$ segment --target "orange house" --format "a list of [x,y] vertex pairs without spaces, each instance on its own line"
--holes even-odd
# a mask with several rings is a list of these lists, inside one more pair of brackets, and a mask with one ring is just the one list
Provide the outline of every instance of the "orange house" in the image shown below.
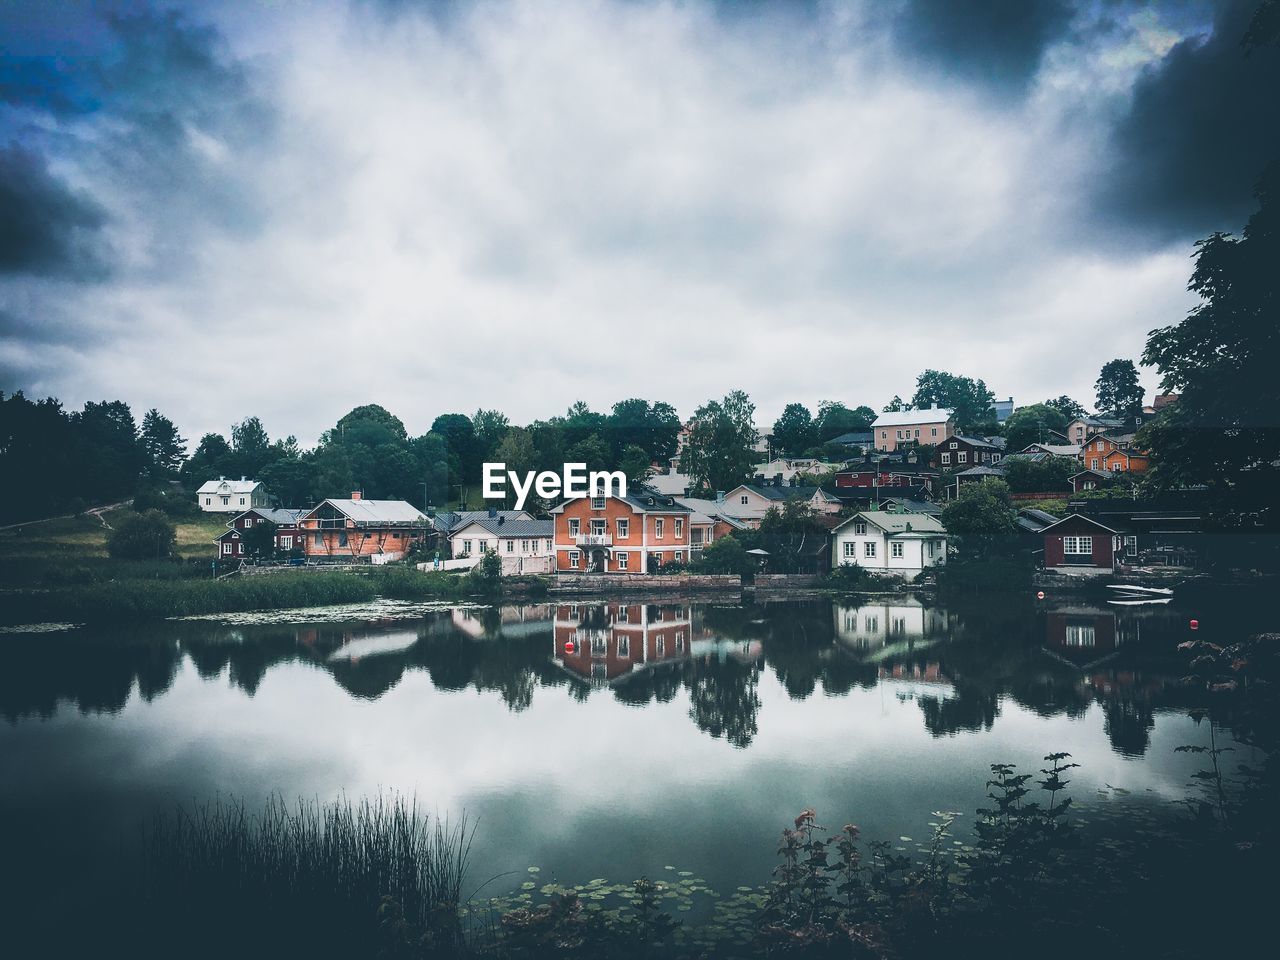
[[675,498],[641,488],[625,497],[614,496],[582,497],[565,501],[553,509],[555,564],[556,572],[571,573],[595,572],[600,573],[640,574],[655,572],[665,564],[686,562],[690,559],[691,509],[677,502]]
[[1080,456],[1086,468],[1108,473],[1139,473],[1147,471],[1149,464],[1149,457],[1147,453],[1136,449],[1131,446],[1132,437],[1111,437],[1100,434],[1096,434],[1088,438],[1082,449]]
[[421,541],[430,529],[430,518],[404,500],[367,500],[357,491],[348,499],[328,499],[301,516],[298,522],[304,551],[308,558],[367,558],[376,563],[402,558],[412,543]]

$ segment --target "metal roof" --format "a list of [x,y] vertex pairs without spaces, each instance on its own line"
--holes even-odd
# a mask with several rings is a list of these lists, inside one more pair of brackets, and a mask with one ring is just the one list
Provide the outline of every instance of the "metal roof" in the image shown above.
[[860,518],[879,527],[892,535],[911,533],[930,534],[945,534],[946,530],[938,518],[925,513],[902,513],[883,511],[860,511],[839,525],[836,530],[840,529]]
[[407,524],[428,522],[427,516],[404,500],[372,500],[363,498],[358,500],[346,499],[327,499],[305,515],[309,517],[327,503],[357,524]]
[[927,424],[944,422],[953,418],[954,414],[952,410],[939,408],[932,409],[921,409],[882,413],[872,424],[873,428]]
[[231,494],[242,494],[251,493],[262,485],[259,481],[242,478],[238,480],[219,478],[220,479],[207,481],[198,488],[197,494],[218,493],[225,484]]
[[522,519],[505,520],[501,517],[490,517],[486,515],[472,519],[452,531],[451,538],[460,534],[472,526],[477,526],[500,538],[521,538],[530,539],[551,538],[554,533],[554,524],[553,520]]

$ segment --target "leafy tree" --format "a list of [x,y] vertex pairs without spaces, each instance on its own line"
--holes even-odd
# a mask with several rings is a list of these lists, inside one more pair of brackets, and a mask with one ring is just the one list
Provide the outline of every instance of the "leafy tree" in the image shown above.
[[[536,454],[532,439],[528,431],[523,428],[517,427],[510,429],[497,446],[494,456],[495,460],[506,464],[507,469],[521,473],[534,469]],[[515,493],[508,488],[507,497],[504,505],[514,505]],[[533,505],[526,503],[526,508]]]
[[916,390],[910,405],[915,409],[926,409],[935,403],[939,408],[952,410],[958,430],[968,430],[979,424],[987,424],[993,420],[992,407],[994,393],[988,389],[984,381],[936,370],[928,369],[918,376]]
[[73,462],[80,464],[80,469],[91,468],[93,485],[99,497],[114,499],[132,493],[147,464],[147,457],[129,406],[121,401],[86,402],[81,411],[70,416],[72,447],[74,451]]
[[768,568],[771,572],[800,572],[812,561],[814,546],[828,541],[828,531],[816,521],[814,514],[807,504],[797,499],[783,502],[781,508],[771,507],[762,519],[756,542],[769,553]]
[[704,548],[699,557],[698,568],[709,573],[730,574],[743,574],[754,568],[754,562],[740,540],[731,535],[725,535],[715,540]]
[[629,485],[637,486],[644,483],[653,472],[652,462],[647,451],[639,445],[631,444],[624,448],[616,468],[620,470],[626,475]]
[[563,423],[565,433],[564,442],[570,448],[592,435],[603,437],[608,431],[608,419],[605,415],[592,411],[584,401],[577,401],[568,408]]
[[910,405],[902,400],[900,396],[896,395],[883,408],[883,412],[901,412],[910,409]]
[[615,461],[621,458],[626,447],[633,445],[640,447],[645,453],[648,460],[664,463],[674,455],[681,423],[675,410],[671,405],[661,401],[651,404],[643,399],[631,398],[614,404],[606,424],[606,432]]
[[714,490],[728,490],[748,480],[756,459],[754,448],[758,436],[754,423],[755,406],[744,391],[733,391],[720,401],[712,400],[697,409],[692,420],[689,438],[682,456],[682,469],[700,486]]
[[1137,369],[1132,360],[1114,359],[1104,365],[1095,384],[1097,410],[1104,416],[1124,421],[1131,421],[1141,414],[1145,392],[1139,383]]
[[271,444],[266,430],[258,417],[251,415],[232,427],[231,445],[234,455],[235,472],[240,475],[256,479],[259,472],[272,458]]
[[962,485],[958,496],[943,507],[942,522],[949,535],[956,537],[963,549],[975,558],[983,558],[991,554],[996,547],[1012,540],[1016,531],[1016,513],[1011,504],[1009,486],[1001,480],[988,478],[979,482]]
[[1163,389],[1181,392],[1179,402],[1141,429],[1138,440],[1152,450],[1151,484],[1159,491],[1194,485],[1206,486],[1213,519],[1222,527],[1277,529],[1280,524],[1280,434],[1275,413],[1280,407],[1280,380],[1275,373],[1280,351],[1280,326],[1277,322],[1280,283],[1280,163],[1272,163],[1254,191],[1260,208],[1251,216],[1240,239],[1219,232],[1197,244],[1194,270],[1188,287],[1202,299],[1180,323],[1151,331],[1142,359],[1158,368]]
[[814,422],[816,443],[823,443],[833,438],[849,432],[869,431],[877,415],[870,407],[863,405],[851,410],[839,401],[821,401]]
[[456,486],[479,482],[482,457],[471,418],[463,414],[451,413],[437,416],[431,425],[431,432],[442,438],[446,448],[451,491]]
[[139,513],[129,512],[124,515],[107,535],[107,551],[112,558],[136,560],[153,559],[166,559],[176,552],[176,533],[174,525],[162,511],[154,509]]
[[241,541],[248,556],[254,559],[263,560],[274,559],[276,553],[275,542],[276,525],[267,520],[255,525],[241,534]]
[[300,506],[308,503],[316,498],[317,479],[314,458],[297,456],[276,458],[259,472],[257,479],[262,482],[270,494],[278,498],[281,503],[292,506]]
[[182,438],[173,422],[153,408],[144,415],[140,436],[148,461],[147,470],[150,475],[156,478],[170,478],[176,476],[184,458],[186,450],[186,441]]
[[568,462],[576,462],[585,463],[588,470],[613,469],[610,465],[611,459],[608,444],[597,434],[590,434],[572,446],[568,452]]
[[379,404],[368,404],[354,408],[341,418],[325,438],[325,442],[358,443],[371,448],[387,443],[407,443],[407,432],[401,420]]
[[1054,399],[1046,400],[1043,405],[1057,410],[1062,413],[1067,423],[1084,416],[1086,412],[1084,407],[1067,395],[1061,395]]
[[510,421],[504,414],[497,410],[478,409],[471,419],[478,447],[478,458],[481,463],[488,461],[510,428]]
[[791,403],[786,406],[783,412],[773,425],[773,438],[779,452],[788,455],[798,455],[804,452],[815,442],[816,434],[814,419],[807,407],[800,403]]
[[1051,457],[1037,462],[1019,459],[1008,460],[1003,465],[1005,472],[1005,480],[1012,492],[1020,493],[1041,492],[1064,492],[1070,490],[1069,477],[1080,470],[1080,464],[1074,460],[1060,457]]
[[194,488],[208,480],[230,475],[234,473],[234,454],[229,443],[220,433],[206,433],[199,442],[195,451],[183,466],[182,472],[188,486]]
[[1059,408],[1042,403],[1019,408],[1005,421],[1004,430],[1007,452],[1019,452],[1032,443],[1052,443],[1049,431],[1063,432],[1069,420]]
[[410,441],[409,449],[416,462],[417,475],[421,484],[425,501],[421,506],[425,510],[428,505],[446,505],[449,500],[449,470],[447,449],[443,437],[433,432],[429,432]]

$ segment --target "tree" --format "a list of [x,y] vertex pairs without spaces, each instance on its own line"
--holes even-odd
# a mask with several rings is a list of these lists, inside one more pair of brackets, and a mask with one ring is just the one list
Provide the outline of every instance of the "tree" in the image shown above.
[[358,443],[373,448],[386,443],[407,443],[407,432],[401,420],[379,404],[368,404],[354,408],[341,418],[325,438],[325,442]]
[[1062,395],[1054,399],[1046,400],[1043,405],[1058,410],[1068,423],[1086,415],[1084,407],[1067,395]]
[[698,568],[709,573],[730,574],[743,574],[754,568],[753,560],[740,540],[731,535],[726,535],[714,540],[704,548],[699,557]]
[[478,446],[478,458],[481,463],[488,461],[510,428],[510,420],[498,410],[477,409],[472,418],[473,428]]
[[639,445],[631,444],[624,448],[617,462],[617,468],[623,472],[628,480],[628,484],[637,486],[643,484],[653,472],[652,462],[647,451]]
[[1001,480],[988,478],[979,482],[961,485],[958,496],[943,508],[942,522],[949,535],[956,537],[965,552],[976,558],[985,558],[998,546],[1012,540],[1016,531],[1016,513],[1011,504],[1008,486]]
[[144,416],[140,436],[148,461],[147,471],[153,478],[170,478],[176,476],[184,458],[186,450],[186,442],[180,435],[174,423],[152,407]]
[[815,442],[816,436],[814,420],[810,411],[802,403],[791,403],[786,406],[783,412],[773,425],[773,436],[778,452],[793,456],[802,454]]
[[269,521],[264,521],[256,524],[241,534],[241,541],[248,556],[254,559],[265,560],[274,559],[276,551],[275,531],[277,526]]
[[128,512],[107,535],[107,549],[110,556],[115,559],[150,560],[168,559],[176,551],[176,532],[174,526],[163,512],[154,509],[139,513]]
[[821,401],[815,420],[815,442],[824,443],[845,433],[869,431],[877,415],[870,407],[863,405],[851,410],[839,401]]
[[429,506],[446,504],[449,500],[449,470],[447,449],[443,437],[433,432],[429,432],[410,441],[409,449],[416,461],[419,480],[422,486],[425,503],[421,504],[424,510]]
[[432,424],[430,432],[442,438],[446,449],[449,472],[450,496],[456,486],[471,483],[478,483],[481,459],[478,454],[479,448],[471,418],[463,414],[451,413],[437,416]]
[[292,505],[302,505],[316,498],[317,477],[314,459],[309,457],[294,456],[276,458],[262,469],[256,477],[272,495],[278,498],[281,503]]
[[[516,427],[510,429],[498,444],[494,454],[495,460],[506,465],[506,469],[522,474],[535,469],[536,453],[530,433],[523,428]],[[508,484],[505,505],[514,503],[515,494]],[[526,509],[533,504],[526,503]]]
[[86,402],[83,410],[70,416],[71,442],[75,462],[83,469],[90,468],[98,496],[113,498],[125,496],[134,491],[147,463],[147,457],[129,406],[121,401]]
[[905,403],[900,396],[896,395],[883,408],[883,412],[901,412],[910,409],[910,404]]
[[712,400],[697,409],[692,420],[689,438],[680,463],[685,473],[692,477],[696,485],[714,490],[730,490],[749,479],[756,457],[757,432],[754,425],[755,406],[744,391],[733,391],[720,401]]
[[1222,528],[1280,527],[1280,431],[1275,414],[1280,407],[1280,381],[1275,372],[1280,352],[1280,326],[1276,319],[1280,298],[1280,162],[1271,164],[1254,191],[1260,207],[1250,218],[1240,239],[1219,232],[1198,243],[1189,288],[1202,299],[1180,323],[1151,331],[1142,360],[1157,367],[1163,389],[1180,392],[1180,401],[1141,429],[1138,440],[1152,452],[1151,484],[1159,491],[1194,485],[1207,487],[1212,519]]
[[787,500],[780,507],[770,507],[762,519],[758,532],[757,543],[768,552],[768,567],[771,572],[802,572],[811,564],[815,546],[826,543],[829,532],[816,521],[813,512],[806,503],[799,500]]
[[229,443],[222,435],[215,433],[206,433],[201,439],[195,451],[183,466],[182,472],[188,486],[193,488],[208,480],[223,476],[231,475],[234,471],[234,455]]
[[681,424],[675,409],[665,402],[650,403],[642,399],[632,398],[614,404],[606,423],[606,434],[615,460],[619,459],[627,446],[634,445],[644,450],[649,460],[666,463],[674,454]]
[[244,476],[256,479],[258,473],[271,458],[271,453],[269,437],[260,419],[254,415],[233,426],[231,444],[234,454],[235,471]]
[[988,389],[984,381],[936,370],[928,369],[918,376],[916,390],[910,405],[915,409],[926,409],[935,404],[938,408],[952,410],[957,428],[963,431],[994,420],[992,409],[995,394]]
[[1104,365],[1095,384],[1096,396],[1096,408],[1101,415],[1123,421],[1131,421],[1141,414],[1145,392],[1139,383],[1137,369],[1132,360],[1114,359]]
[[1080,470],[1080,464],[1073,459],[1053,456],[1039,462],[1022,459],[1012,459],[1004,462],[1005,480],[1010,490],[1016,493],[1051,492],[1067,492],[1071,489],[1069,477]]
[[1056,407],[1041,403],[1019,408],[1005,421],[1004,430],[1007,452],[1019,452],[1032,443],[1051,443],[1050,431],[1063,432],[1068,424],[1067,417]]

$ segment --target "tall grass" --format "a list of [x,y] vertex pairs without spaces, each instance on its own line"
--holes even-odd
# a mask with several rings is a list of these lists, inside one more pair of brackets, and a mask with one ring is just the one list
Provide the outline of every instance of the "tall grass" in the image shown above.
[[430,935],[441,948],[455,950],[461,946],[459,907],[473,833],[465,817],[456,825],[422,814],[414,800],[380,795],[354,803],[345,799],[329,803],[301,801],[291,808],[278,796],[251,814],[240,801],[217,801],[159,817],[147,833],[145,869],[147,912],[171,928],[174,944],[185,943],[198,931],[194,952],[209,956],[225,950],[256,956],[283,949],[281,956],[365,956],[378,937],[379,905],[388,898],[396,903],[405,924]]

